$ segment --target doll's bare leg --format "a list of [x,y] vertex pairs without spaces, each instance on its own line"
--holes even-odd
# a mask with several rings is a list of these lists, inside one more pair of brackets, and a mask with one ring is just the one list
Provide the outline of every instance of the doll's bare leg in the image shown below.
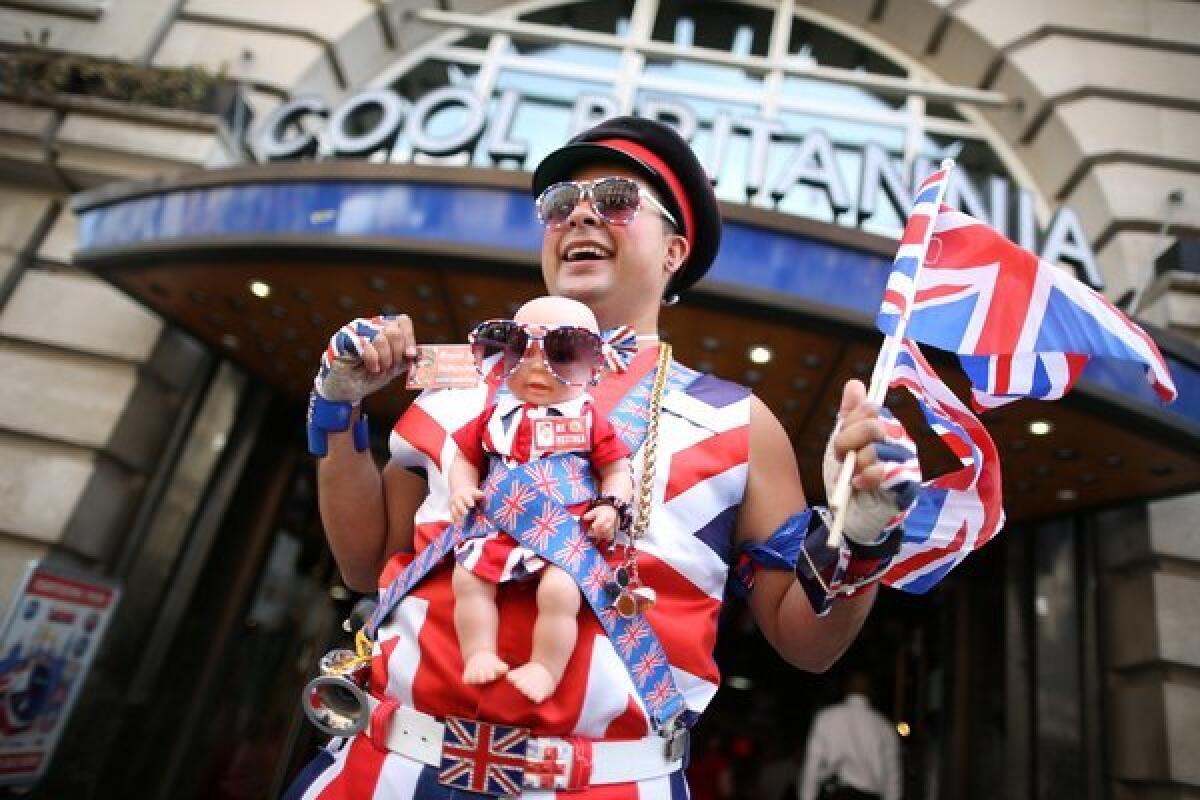
[[462,680],[467,684],[484,684],[496,680],[508,671],[508,665],[496,655],[496,645],[498,622],[498,614],[495,603],[496,585],[455,564],[452,581],[455,598],[454,620],[464,665]]
[[509,672],[506,677],[520,691],[533,702],[540,703],[552,694],[561,680],[577,639],[577,617],[581,600],[580,591],[571,576],[560,568],[547,564],[540,577],[537,594],[538,616],[534,627],[532,653],[530,662]]

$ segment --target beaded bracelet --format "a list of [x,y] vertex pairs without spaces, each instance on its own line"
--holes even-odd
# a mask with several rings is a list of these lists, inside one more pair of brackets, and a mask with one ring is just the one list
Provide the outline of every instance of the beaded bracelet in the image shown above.
[[613,495],[599,495],[590,502],[589,506],[590,510],[602,505],[610,506],[618,513],[618,531],[627,534],[632,526],[632,511],[628,502]]

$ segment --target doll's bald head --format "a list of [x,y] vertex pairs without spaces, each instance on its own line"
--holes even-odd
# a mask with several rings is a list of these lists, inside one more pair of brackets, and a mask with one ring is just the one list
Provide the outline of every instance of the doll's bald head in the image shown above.
[[526,303],[514,314],[514,321],[526,324],[535,324],[550,327],[565,325],[571,325],[599,333],[598,324],[595,316],[589,307],[576,300],[558,296],[541,296]]

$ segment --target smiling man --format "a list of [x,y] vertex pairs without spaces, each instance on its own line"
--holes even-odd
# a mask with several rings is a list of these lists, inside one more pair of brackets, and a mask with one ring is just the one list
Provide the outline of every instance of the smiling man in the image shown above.
[[[540,264],[548,291],[587,303],[603,328],[633,327],[640,347],[628,371],[608,377],[594,392],[596,412],[608,415],[634,454],[636,516],[631,546],[601,553],[589,544],[544,554],[573,573],[591,607],[579,612],[577,642],[555,694],[535,704],[503,680],[467,686],[453,623],[453,600],[448,559],[416,559],[428,571],[414,577],[413,553],[437,553],[456,529],[449,524],[445,468],[455,454],[452,433],[494,401],[494,386],[424,393],[395,425],[390,461],[380,474],[368,452],[357,401],[401,373],[417,352],[411,318],[354,322],[336,336],[313,389],[309,440],[327,454],[319,464],[320,507],[331,546],[348,586],[366,592],[390,585],[377,618],[370,683],[373,711],[367,732],[333,741],[297,782],[289,796],[309,798],[451,797],[455,789],[550,797],[543,789],[567,789],[571,798],[684,798],[685,733],[709,704],[721,680],[712,657],[721,603],[732,568],[764,634],[783,657],[801,669],[822,671],[835,661],[856,636],[873,602],[876,580],[900,544],[902,520],[918,475],[885,476],[881,455],[906,451],[904,446],[876,448],[891,431],[856,380],[845,386],[838,430],[827,446],[826,484],[845,452],[857,452],[845,544],[828,548],[824,514],[808,507],[790,441],[778,420],[748,389],[678,365],[657,335],[660,309],[703,277],[718,251],[721,221],[712,186],[689,146],[666,125],[628,117],[603,122],[547,156],[532,177],[537,212],[545,228]],[[536,609],[535,587],[517,584],[497,593],[500,657],[511,664],[528,660]],[[532,507],[552,509],[551,499],[509,472],[493,477],[534,493]],[[614,601],[635,589],[643,592],[628,614]]]

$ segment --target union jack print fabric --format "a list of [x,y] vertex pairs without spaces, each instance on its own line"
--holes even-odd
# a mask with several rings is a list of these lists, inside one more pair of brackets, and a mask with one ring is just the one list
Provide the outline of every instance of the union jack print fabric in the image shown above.
[[922,476],[916,445],[903,426],[887,408],[880,408],[880,419],[884,427],[884,440],[875,444],[876,456],[884,468],[884,475],[879,487],[895,494],[898,512],[885,526],[885,531],[903,522],[912,506],[919,488]]
[[386,322],[396,319],[395,315],[383,315],[375,317],[356,319],[342,326],[331,338],[321,357],[318,378],[324,378],[335,360],[348,358],[360,360],[364,346],[372,341],[382,330]]
[[[876,322],[886,335],[898,331],[904,310],[911,312],[904,337],[957,353],[972,383],[977,407],[988,408],[1022,397],[1057,399],[1070,389],[1091,357],[1140,363],[1151,386],[1163,402],[1173,402],[1177,392],[1161,353],[1152,339],[1101,295],[965,213],[943,206],[936,217],[925,263],[898,257]],[[907,228],[904,243],[911,238]]]
[[895,328],[896,322],[910,314],[912,310],[918,272],[925,261],[935,219],[947,186],[950,170],[946,168],[936,171],[924,180],[918,190],[897,251],[881,304],[880,317],[887,315],[892,321],[892,329],[883,331],[890,334]]
[[[649,529],[639,548],[638,569],[643,583],[657,590],[657,603],[642,617],[656,632],[671,676],[684,701],[684,721],[689,724],[709,705],[721,681],[713,653],[732,549],[735,523],[746,482],[751,397],[748,389],[672,364],[664,397]],[[455,716],[529,728],[533,736],[633,739],[652,734],[651,716],[615,644],[595,614],[580,614],[577,644],[556,692],[541,704],[532,704],[505,679],[482,686],[466,686],[460,681],[463,667],[453,621],[454,600],[449,567],[433,569],[378,624],[371,678],[372,691],[441,718]],[[483,384],[473,389],[430,391],[421,395],[398,422],[391,437],[392,462],[426,477],[429,495],[415,514],[417,555],[395,555],[379,579],[385,587],[415,558],[446,563],[449,550],[425,554],[450,524],[445,471],[457,453],[452,434],[479,414],[489,400],[489,388]],[[323,759],[326,764],[297,795],[305,800],[342,800],[372,796],[436,798],[452,796],[437,780],[438,770],[379,749],[364,734],[333,747]],[[591,390],[598,413],[606,414],[625,443],[637,420],[648,418],[649,382],[657,357],[657,347],[641,348],[626,372],[608,376]],[[529,661],[532,629],[537,615],[536,583],[507,584],[496,594],[499,617],[498,655],[512,665]],[[522,796],[539,800],[686,800],[687,791],[682,772],[660,778],[563,792],[526,790]],[[652,704],[665,700],[666,686],[647,680],[646,690]],[[624,554],[603,549],[607,572],[621,564]],[[642,638],[635,628],[622,638],[621,648],[632,648]],[[634,452],[635,485],[640,479],[642,453]]]
[[340,328],[331,338],[320,359],[320,364],[314,379],[314,390],[324,399],[335,402],[357,403],[364,397],[388,384],[402,365],[396,364],[391,371],[372,375],[359,368],[364,348],[380,334],[387,322],[397,318],[393,315],[382,315],[377,317],[355,319]]
[[922,483],[916,503],[906,519],[902,546],[883,578],[886,585],[916,593],[927,592],[971,552],[986,544],[999,532],[1004,522],[1000,465],[997,450],[985,427],[946,386],[928,364],[915,343],[906,340],[902,345],[890,383],[892,387],[903,387],[914,396],[931,428],[960,460],[962,468]]

